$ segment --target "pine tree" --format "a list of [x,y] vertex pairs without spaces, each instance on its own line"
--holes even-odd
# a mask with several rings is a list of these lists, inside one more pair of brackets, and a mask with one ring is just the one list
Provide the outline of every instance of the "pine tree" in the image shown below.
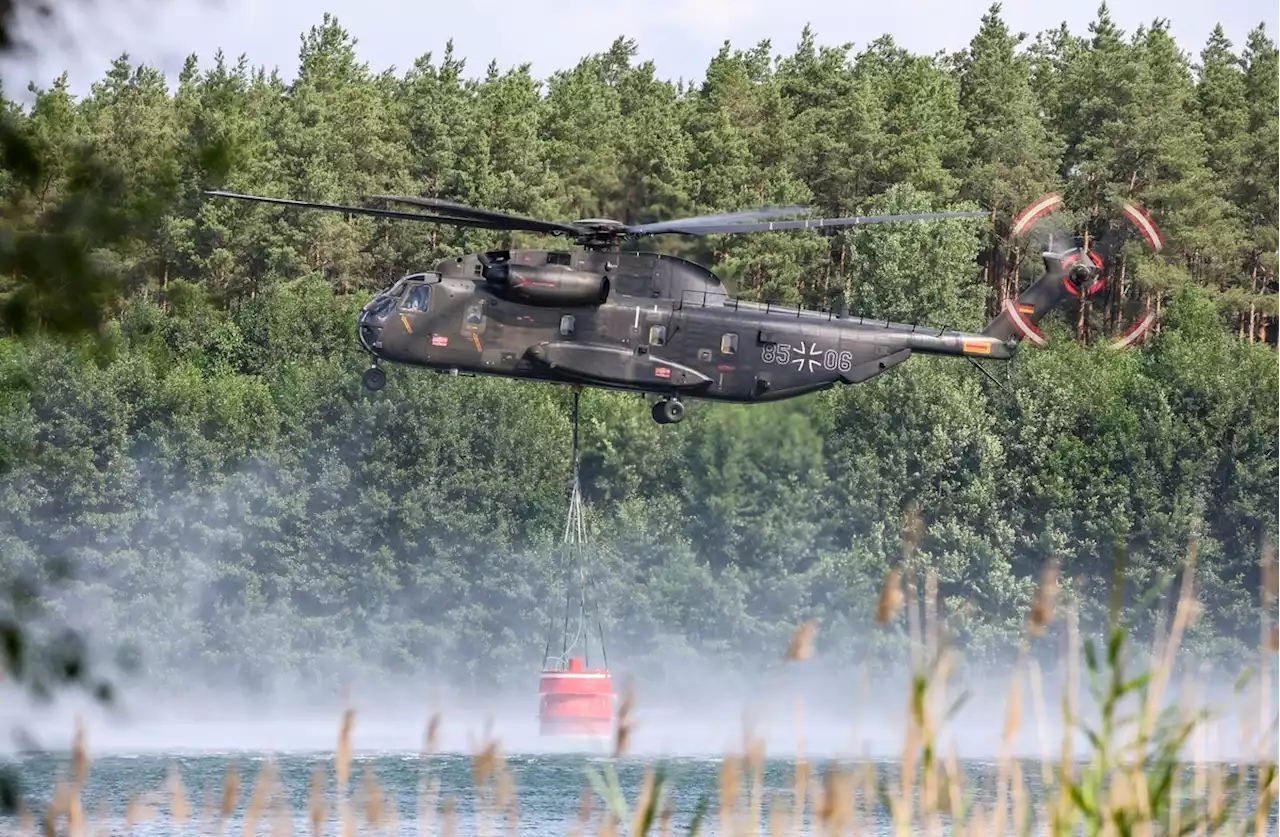
[[1260,25],[1250,32],[1244,54],[1246,95],[1249,113],[1246,158],[1249,162],[1236,201],[1243,210],[1248,231],[1250,288],[1254,295],[1248,314],[1247,332],[1263,341],[1275,335],[1277,308],[1277,254],[1279,249],[1277,207],[1280,200],[1277,190],[1280,174],[1276,148],[1277,125],[1280,108],[1280,62],[1275,42],[1267,36],[1264,26]]
[[[1201,53],[1196,90],[1196,107],[1200,130],[1206,141],[1206,161],[1214,176],[1214,188],[1225,197],[1233,198],[1239,193],[1244,176],[1246,141],[1249,116],[1241,62],[1220,25],[1215,27]],[[1245,263],[1246,237],[1239,206],[1224,205],[1221,221],[1205,240],[1205,251],[1198,264],[1197,279],[1212,284],[1223,293],[1223,306],[1229,315],[1239,316],[1242,323],[1248,318],[1244,314],[1252,300],[1241,284],[1241,267]]]
[[1029,58],[1015,51],[1026,37],[1025,33],[1011,34],[1000,16],[1000,3],[995,3],[983,17],[981,28],[959,60],[959,104],[970,139],[969,161],[965,167],[961,194],[992,210],[993,237],[981,257],[991,311],[1017,291],[1018,265],[1003,238],[1007,236],[1007,225],[1018,210],[1032,200],[1056,187],[1057,150],[1050,145],[1048,134],[1038,114],[1036,98],[1031,87]]

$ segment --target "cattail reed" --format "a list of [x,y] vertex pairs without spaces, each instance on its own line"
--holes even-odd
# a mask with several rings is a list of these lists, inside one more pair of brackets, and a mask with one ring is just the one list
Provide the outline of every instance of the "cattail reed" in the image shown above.
[[185,823],[186,819],[190,816],[190,806],[187,799],[185,789],[179,772],[175,766],[168,769],[167,786],[169,793],[169,807],[171,817],[179,824]]
[[886,625],[892,621],[903,604],[904,596],[902,589],[901,573],[898,567],[893,567],[888,574],[882,586],[876,612],[876,620],[879,625]]
[[[1028,653],[1029,636],[1041,632],[1057,617],[1058,568],[1052,561],[1045,567],[1025,621],[1018,662],[1009,683],[997,761],[994,800],[966,801],[965,777],[954,746],[940,746],[949,675],[955,659],[946,615],[940,612],[937,575],[911,561],[913,546],[907,543],[902,564],[892,570],[880,595],[877,620],[887,624],[907,601],[914,664],[899,769],[882,782],[870,760],[850,768],[813,765],[802,756],[801,705],[797,700],[795,765],[790,788],[765,796],[763,739],[744,723],[743,750],[720,761],[718,834],[758,834],[763,819],[769,834],[800,833],[808,810],[822,832],[866,834],[889,814],[894,834],[941,834],[950,817],[951,833],[979,836],[1022,833],[1034,819],[1049,833],[1132,834],[1219,834],[1214,817],[1236,821],[1239,835],[1266,833],[1278,792],[1275,758],[1264,749],[1253,758],[1260,780],[1256,800],[1242,798],[1242,783],[1213,761],[1218,731],[1199,720],[1195,676],[1186,673],[1175,727],[1190,745],[1193,773],[1189,783],[1154,745],[1168,746],[1168,732],[1159,710],[1178,648],[1196,618],[1194,546],[1190,552],[1173,615],[1160,618],[1149,663],[1150,689],[1144,694],[1127,686],[1136,678],[1127,670],[1117,685],[1121,703],[1144,697],[1135,718],[1117,710],[1105,736],[1091,742],[1087,759],[1076,759],[1071,730],[1078,722],[1080,628],[1076,602],[1069,596],[1063,604],[1066,683],[1062,702],[1063,738],[1055,761],[1046,732],[1048,706],[1039,665]],[[67,773],[58,775],[40,829],[21,800],[17,824],[23,832],[76,837],[92,832],[80,805],[89,763],[82,727],[78,722]],[[491,815],[504,814],[508,833],[517,834],[519,814],[515,781],[496,738],[487,731],[471,757],[478,835],[488,835]],[[624,815],[606,808],[594,833],[607,835],[672,832],[673,801],[650,764]],[[243,834],[254,835],[270,816],[274,835],[292,831],[292,814],[274,762],[267,760],[259,770],[245,812]],[[124,821],[128,827],[158,817],[158,800],[166,797],[173,823],[186,823],[192,811],[178,771],[170,768],[162,789],[129,799]],[[401,816],[394,797],[379,785],[372,765],[365,762],[359,802],[363,827],[395,833]],[[1022,765],[1013,756],[1013,741],[1023,726],[1023,677],[1028,678],[1039,741],[1042,791],[1033,799]],[[446,795],[437,825],[440,779],[427,771],[424,757],[416,820],[421,833],[456,833],[456,799]],[[345,799],[349,789],[354,710],[345,710],[332,764],[337,780],[338,834],[355,834],[358,823]],[[198,831],[220,833],[238,804],[241,777],[231,762],[220,786],[205,787],[205,822]],[[319,837],[332,815],[325,801],[328,764],[315,764],[307,805],[311,832]],[[785,664],[812,658],[816,628],[811,620],[795,629],[782,655]],[[634,699],[630,682],[624,689],[613,747],[615,757],[627,753]],[[585,783],[571,835],[585,837],[596,797]],[[1264,553],[1262,604],[1275,601],[1274,556]],[[1265,670],[1249,713],[1275,711]],[[436,752],[440,715],[433,711],[422,739],[425,753]],[[917,568],[925,573],[923,639],[914,586]],[[1275,626],[1264,612],[1260,645],[1275,651]],[[1274,746],[1274,720],[1261,719],[1270,734],[1258,746]],[[905,540],[918,539],[918,516]],[[1159,771],[1171,768],[1171,787]],[[1254,743],[1242,730],[1242,748]],[[1106,680],[1105,669],[1090,675]]]
[[441,723],[441,717],[439,713],[435,712],[430,716],[424,737],[424,744],[423,749],[425,754],[433,754],[437,752],[439,744],[439,730]]
[[1042,575],[1040,583],[1034,595],[1029,614],[1029,621],[1032,632],[1036,635],[1041,634],[1054,618],[1054,612],[1059,591],[1059,570],[1057,562],[1050,560],[1042,570]]
[[634,701],[634,687],[629,679],[624,685],[620,699],[615,729],[613,752],[615,759],[627,754],[632,728],[631,714]]
[[362,792],[366,826],[377,827],[383,825],[385,814],[385,802],[381,788],[377,781],[370,764],[366,763],[363,771]]
[[225,823],[234,811],[237,803],[240,787],[240,779],[239,774],[235,767],[234,763],[230,763],[224,776],[222,794],[218,809],[218,819],[220,824]]
[[816,621],[809,620],[799,626],[792,636],[783,659],[789,662],[808,660],[813,654],[813,642],[816,631]]
[[326,773],[324,765],[318,763],[313,771],[309,789],[308,804],[308,811],[314,837],[319,837],[323,830],[323,824],[327,817],[327,805],[324,794],[324,790],[326,782]]
[[267,760],[258,772],[250,797],[244,818],[244,835],[251,835],[256,834],[256,828],[259,821],[267,811],[269,800],[275,788],[275,767],[273,762]]

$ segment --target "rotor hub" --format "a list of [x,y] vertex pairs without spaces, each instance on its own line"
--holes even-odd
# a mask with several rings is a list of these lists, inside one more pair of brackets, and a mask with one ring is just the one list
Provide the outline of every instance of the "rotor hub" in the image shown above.
[[616,250],[627,236],[628,229],[626,225],[613,219],[590,218],[577,220],[572,225],[578,230],[573,237],[574,243],[589,250]]
[[626,230],[626,225],[613,219],[593,218],[588,219],[581,219],[573,222],[574,226],[592,230],[605,230],[616,231],[620,233]]

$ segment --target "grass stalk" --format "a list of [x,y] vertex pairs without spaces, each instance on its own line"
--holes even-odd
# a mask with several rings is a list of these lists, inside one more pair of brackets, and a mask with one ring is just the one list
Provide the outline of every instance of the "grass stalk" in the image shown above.
[[[1028,611],[1027,628],[1009,685],[996,763],[994,800],[981,800],[967,780],[954,746],[942,747],[943,730],[964,697],[953,701],[948,684],[956,652],[939,604],[939,579],[926,572],[923,603],[917,595],[914,543],[908,543],[901,566],[891,569],[876,607],[877,622],[891,628],[904,610],[912,663],[898,773],[882,779],[869,759],[857,765],[817,765],[805,757],[803,701],[795,702],[796,748],[790,787],[766,794],[764,741],[745,724],[742,752],[721,759],[716,802],[696,814],[686,833],[699,833],[706,809],[720,835],[801,833],[810,811],[815,829],[826,834],[871,834],[877,817],[888,817],[893,835],[1085,835],[1089,836],[1266,835],[1278,796],[1275,747],[1277,727],[1269,666],[1276,659],[1270,610],[1275,605],[1274,567],[1264,563],[1258,675],[1243,697],[1246,718],[1257,720],[1257,739],[1246,738],[1254,782],[1210,759],[1217,735],[1199,706],[1200,690],[1190,671],[1184,674],[1175,706],[1165,707],[1180,644],[1196,617],[1194,544],[1183,569],[1174,614],[1160,623],[1145,670],[1132,672],[1126,632],[1117,619],[1119,597],[1113,597],[1112,617],[1102,644],[1081,637],[1075,602],[1065,606],[1064,687],[1059,698],[1064,730],[1056,755],[1050,751],[1048,702],[1039,665],[1030,655],[1028,637],[1043,633],[1056,618],[1058,568],[1047,566]],[[634,794],[625,793],[612,763],[587,778],[575,817],[567,817],[566,829],[572,836],[679,833],[664,768],[649,763]],[[360,828],[393,833],[405,815],[366,763],[355,803],[349,798],[356,712],[346,709],[331,762],[335,780],[334,806],[326,803],[327,764],[316,765],[305,812],[312,834],[352,835]],[[271,822],[273,834],[291,833],[294,817],[274,760],[263,764],[242,807],[241,778],[234,763],[228,764],[220,789],[207,788],[200,833],[222,834],[239,809],[243,834],[252,835]],[[487,732],[470,754],[477,835],[519,831],[519,792],[499,742]],[[78,725],[66,775],[59,776],[41,821],[24,805],[16,822],[21,833],[84,835],[103,829],[84,812],[83,791],[91,769],[83,728]],[[458,827],[455,799],[440,796],[440,779],[432,772],[442,714],[433,708],[423,738],[414,818],[419,834],[454,834]],[[140,795],[127,805],[125,826],[160,818],[164,807],[176,830],[185,828],[193,813],[181,775],[172,768],[157,791]],[[1043,788],[1033,796],[1012,744],[1022,724],[1024,682],[1030,684]],[[628,759],[634,698],[629,687],[619,711],[613,760]],[[800,625],[783,655],[785,665],[813,657],[815,624]],[[1092,693],[1098,718],[1087,723],[1079,710],[1082,678]],[[1076,754],[1076,733],[1088,742],[1084,752]],[[870,690],[864,669],[863,696]]]

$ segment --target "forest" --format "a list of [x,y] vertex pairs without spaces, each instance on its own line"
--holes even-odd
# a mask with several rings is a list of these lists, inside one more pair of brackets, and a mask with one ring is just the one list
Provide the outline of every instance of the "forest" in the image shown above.
[[[1010,32],[996,4],[977,22],[969,48],[955,55],[912,55],[884,36],[860,48],[823,44],[806,28],[792,54],[725,44],[696,85],[661,80],[627,37],[545,80],[494,62],[476,79],[453,49],[377,75],[356,57],[356,39],[329,14],[302,36],[295,81],[222,54],[189,57],[174,90],[160,71],[120,55],[84,98],[70,96],[66,76],[33,88],[30,108],[6,99],[0,280],[0,566],[6,576],[49,579],[54,558],[73,571],[50,596],[48,617],[85,628],[102,648],[135,646],[152,681],[325,684],[357,665],[382,673],[440,672],[477,687],[528,677],[541,662],[548,620],[562,603],[560,539],[569,496],[569,394],[564,388],[393,368],[381,393],[364,392],[353,317],[374,291],[441,258],[513,243],[504,235],[207,199],[206,188],[349,204],[368,194],[423,194],[541,218],[611,217],[631,223],[778,203],[808,203],[827,215],[985,208],[992,221],[723,236],[668,247],[712,266],[741,296],[942,326],[979,327],[1019,285],[1026,257],[1008,239],[1010,218],[1033,198],[1056,190],[1081,214],[1120,195],[1148,207],[1167,240],[1164,250],[1112,264],[1090,322],[1047,322],[1049,349],[1028,348],[992,382],[958,359],[917,358],[869,383],[768,406],[691,405],[682,425],[655,426],[643,399],[592,391],[583,394],[583,472],[593,583],[612,666],[655,676],[701,659],[744,672],[774,659],[799,621],[818,620],[818,652],[832,668],[895,659],[906,629],[874,626],[879,585],[900,558],[907,509],[918,509],[923,531],[912,565],[937,574],[941,600],[970,665],[998,665],[1013,655],[1042,566],[1054,559],[1087,630],[1105,617],[1117,547],[1126,553],[1127,618],[1148,636],[1160,612],[1137,597],[1179,569],[1193,541],[1200,610],[1186,646],[1197,657],[1231,666],[1257,653],[1261,554],[1277,529],[1278,62],[1276,44],[1261,26],[1235,45],[1218,28],[1194,54],[1158,22],[1124,33],[1102,5],[1088,31]],[[1159,328],[1128,352],[1107,347],[1131,302],[1157,307]]]

